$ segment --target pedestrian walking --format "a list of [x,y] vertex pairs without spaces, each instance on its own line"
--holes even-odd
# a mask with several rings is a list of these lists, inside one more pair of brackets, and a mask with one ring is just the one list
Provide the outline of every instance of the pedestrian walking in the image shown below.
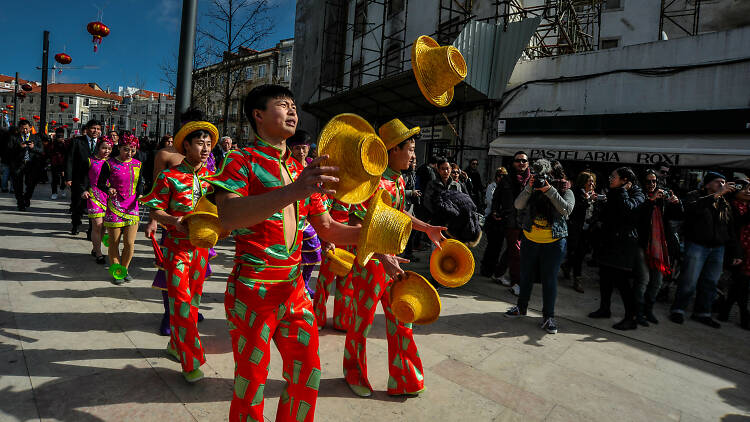
[[102,190],[97,186],[102,167],[105,165],[110,156],[113,145],[111,140],[107,137],[103,137],[98,139],[95,149],[95,154],[89,158],[89,169],[86,180],[85,186],[86,190],[82,194],[83,198],[87,201],[87,209],[92,228],[91,236],[92,248],[91,254],[96,258],[96,263],[101,265],[105,264],[105,258],[101,251],[101,245],[104,232],[103,221],[107,210],[108,198],[108,194],[107,190]]
[[500,195],[495,196],[496,189],[503,179],[508,173],[504,167],[500,167],[496,170],[494,180],[487,187],[487,199],[488,206],[485,210],[485,220],[484,231],[487,238],[487,243],[481,263],[480,270],[480,274],[486,277],[499,278],[505,273],[507,262],[504,261],[498,262],[505,238],[505,229],[501,214],[502,215]]
[[582,281],[582,264],[589,247],[589,236],[594,210],[594,205],[598,196],[595,191],[596,183],[596,175],[585,170],[577,176],[573,190],[575,198],[575,207],[569,217],[566,260],[561,267],[565,278],[570,279],[572,270],[573,289],[580,293],[584,292]]
[[[82,217],[85,211],[86,203],[82,198],[82,194],[85,189],[85,180],[89,167],[89,158],[94,152],[98,139],[101,135],[102,127],[99,121],[93,119],[88,121],[85,126],[84,135],[72,139],[68,151],[66,159],[65,175],[66,185],[71,188],[71,221],[72,225],[71,232],[72,235],[77,235],[82,222]],[[87,230],[87,238],[91,239],[91,223]]]
[[702,189],[688,193],[683,202],[684,212],[683,234],[685,238],[684,255],[677,289],[669,318],[673,323],[682,324],[691,298],[696,295],[691,319],[714,328],[720,328],[720,324],[712,318],[711,313],[718,280],[722,273],[726,245],[730,242],[733,235],[732,209],[725,196],[735,191],[734,185],[726,183],[726,177],[718,172],[709,171],[704,177]]
[[542,283],[543,299],[543,321],[540,327],[551,334],[556,334],[558,330],[554,312],[557,294],[557,277],[566,249],[566,239],[568,235],[567,220],[575,205],[575,195],[571,190],[560,162],[551,163],[545,159],[539,159],[534,162],[533,171],[527,184],[517,198],[514,204],[519,213],[523,231],[521,239],[520,270],[520,290],[517,305],[509,309],[504,315],[512,318],[526,315],[529,301],[534,283],[538,282]]
[[58,200],[58,192],[64,199],[66,196],[66,188],[64,172],[65,172],[65,159],[67,148],[64,135],[64,129],[60,128],[56,129],[54,137],[50,144],[49,156],[51,177],[51,187],[52,191],[51,200]]
[[519,151],[514,154],[512,166],[507,177],[505,177],[497,189],[499,189],[502,213],[501,217],[505,227],[506,244],[507,252],[507,260],[511,285],[511,292],[517,296],[520,292],[520,250],[521,222],[517,210],[514,205],[515,200],[528,183],[530,176],[529,163],[527,154],[523,151]]
[[31,124],[26,120],[21,120],[18,125],[20,132],[20,137],[17,141],[13,143],[12,156],[13,157],[11,171],[13,175],[13,179],[14,191],[17,203],[17,209],[24,212],[30,205],[35,188],[40,179],[43,168],[43,155],[41,151],[40,139],[38,135],[31,133]]

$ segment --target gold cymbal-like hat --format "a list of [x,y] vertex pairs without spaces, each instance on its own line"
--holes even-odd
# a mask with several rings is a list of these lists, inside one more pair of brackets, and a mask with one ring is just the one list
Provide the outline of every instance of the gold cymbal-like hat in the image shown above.
[[326,257],[330,260],[330,269],[336,276],[345,277],[350,272],[355,259],[355,255],[341,248],[334,248],[336,249],[330,250],[326,253]]
[[379,190],[374,195],[362,224],[357,250],[357,262],[363,267],[371,258],[374,253],[393,254],[401,253],[405,249],[412,227],[411,218],[406,214],[393,208],[390,203],[389,194],[384,190]]
[[218,129],[212,123],[204,121],[190,121],[182,126],[174,137],[173,141],[173,145],[176,151],[184,155],[185,151],[183,145],[184,140],[187,135],[197,130],[204,130],[209,132],[211,140],[211,150],[215,147],[218,141]]
[[391,309],[398,320],[404,323],[425,324],[431,323],[438,319],[441,308],[441,303],[439,295],[435,288],[422,276],[414,272],[407,271],[392,283],[390,289]]
[[418,85],[425,98],[435,106],[444,107],[450,104],[454,96],[454,87],[467,76],[467,65],[460,51],[452,46],[441,46],[433,39],[428,36],[423,35],[416,40],[412,47],[411,58],[412,68]]
[[320,133],[318,143],[318,156],[329,155],[324,165],[339,167],[339,183],[325,183],[325,188],[336,190],[335,198],[349,204],[360,204],[369,198],[378,187],[380,178],[387,167],[388,161],[387,151],[383,142],[374,129],[368,122],[356,114],[344,113],[333,117],[325,126]]
[[419,126],[410,129],[405,126],[400,120],[396,118],[382,125],[378,130],[380,136],[384,143],[387,151],[389,150],[407,139],[419,134],[421,130]]
[[221,224],[219,220],[216,206],[208,200],[206,196],[200,198],[192,212],[181,219],[188,225],[190,242],[197,248],[210,248],[216,245],[219,238],[224,237],[221,228]]
[[446,287],[452,288],[461,286],[467,283],[473,275],[475,267],[475,262],[472,254],[468,247],[458,240],[452,239],[446,239],[441,244],[441,249],[436,249],[432,252],[430,260],[430,273],[437,282]]

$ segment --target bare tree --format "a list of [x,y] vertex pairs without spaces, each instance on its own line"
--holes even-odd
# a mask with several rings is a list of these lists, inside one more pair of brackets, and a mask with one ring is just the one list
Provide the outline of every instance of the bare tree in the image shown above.
[[230,100],[236,89],[243,79],[241,75],[244,70],[242,66],[231,66],[231,59],[238,54],[240,47],[253,48],[266,39],[273,31],[274,23],[268,14],[273,9],[268,0],[212,0],[210,11],[205,15],[206,23],[199,31],[205,37],[207,50],[221,65],[223,90],[223,109],[222,132],[226,134]]

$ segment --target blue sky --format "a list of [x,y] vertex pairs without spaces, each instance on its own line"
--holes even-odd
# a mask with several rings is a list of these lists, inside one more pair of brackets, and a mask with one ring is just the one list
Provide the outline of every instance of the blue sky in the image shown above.
[[[54,64],[54,54],[64,51],[74,59],[70,66],[97,65],[98,69],[67,70],[56,76],[58,82],[97,82],[104,88],[108,86],[115,91],[120,84],[134,86],[139,79],[147,90],[165,91],[169,88],[161,81],[162,73],[159,67],[164,60],[176,57],[178,47],[182,0],[140,0],[52,1],[3,1],[0,25],[4,31],[4,41],[0,58],[0,74],[14,75],[17,70],[21,78],[41,81],[41,71],[34,68],[41,65],[42,33],[45,29],[50,31],[50,65]],[[278,40],[294,36],[295,0],[270,0],[275,7],[272,14],[277,30],[263,44],[254,47],[260,49],[274,45]],[[103,14],[102,22],[109,26],[111,33],[103,41],[97,53],[93,53],[92,37],[86,30],[86,25],[97,18],[98,8],[102,8]],[[212,2],[208,0],[199,0],[199,24],[203,14]]]

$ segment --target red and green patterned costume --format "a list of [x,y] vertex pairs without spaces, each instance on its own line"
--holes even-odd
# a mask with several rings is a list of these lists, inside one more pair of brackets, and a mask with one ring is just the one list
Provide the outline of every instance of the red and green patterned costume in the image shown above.
[[[171,329],[170,347],[178,352],[183,371],[189,372],[199,368],[205,361],[205,355],[197,328],[198,318],[198,308],[200,304],[208,259],[208,249],[193,247],[187,234],[170,225],[166,227],[166,235],[162,244],[164,256]],[[151,192],[139,201],[145,206],[163,211],[178,218],[192,212],[201,196],[205,195],[211,186],[202,179],[212,174],[204,165],[197,171],[190,165],[184,162],[160,173],[155,182]]]
[[[305,289],[300,270],[302,233],[307,217],[326,213],[325,205],[320,195],[316,195],[295,203],[297,228],[291,247],[286,247],[283,212],[279,211],[266,220],[253,226],[234,230],[233,235],[236,243],[235,265],[228,281],[225,296],[225,305],[236,366],[233,397],[229,417],[230,421],[263,420],[263,392],[267,377],[270,358],[270,340],[274,341],[283,359],[283,376],[287,382],[278,405],[277,421],[313,421],[321,373],[318,352],[318,334],[311,301]],[[304,168],[286,151],[282,151],[257,138],[251,147],[231,152],[226,158],[221,172],[206,179],[214,186],[244,197],[264,194],[284,186],[281,171],[287,172],[290,180],[295,181]]]
[[[334,296],[333,328],[345,332],[348,328],[352,313],[352,292],[353,288],[351,272],[345,277],[336,276],[330,269],[330,260],[324,255],[320,268],[313,301],[318,328],[324,328],[326,324],[326,303],[335,283],[336,289]],[[350,205],[337,200],[327,199],[329,212],[333,220],[343,224],[348,224]],[[354,248],[346,248],[351,252]]]
[[[353,269],[353,280],[354,314],[346,336],[343,365],[344,373],[347,383],[372,389],[367,376],[366,339],[373,321],[378,301],[380,301],[385,314],[386,324],[386,335],[388,343],[388,358],[389,376],[387,386],[387,393],[393,395],[408,394],[420,392],[424,387],[423,368],[412,333],[412,324],[404,324],[396,319],[390,308],[390,280],[382,264],[377,259],[371,259],[363,268],[355,261]],[[389,193],[393,207],[403,212],[405,207],[405,183],[400,173],[387,168],[380,180],[380,186],[377,195],[382,188]],[[363,220],[373,196],[362,204],[352,206],[351,214]]]

